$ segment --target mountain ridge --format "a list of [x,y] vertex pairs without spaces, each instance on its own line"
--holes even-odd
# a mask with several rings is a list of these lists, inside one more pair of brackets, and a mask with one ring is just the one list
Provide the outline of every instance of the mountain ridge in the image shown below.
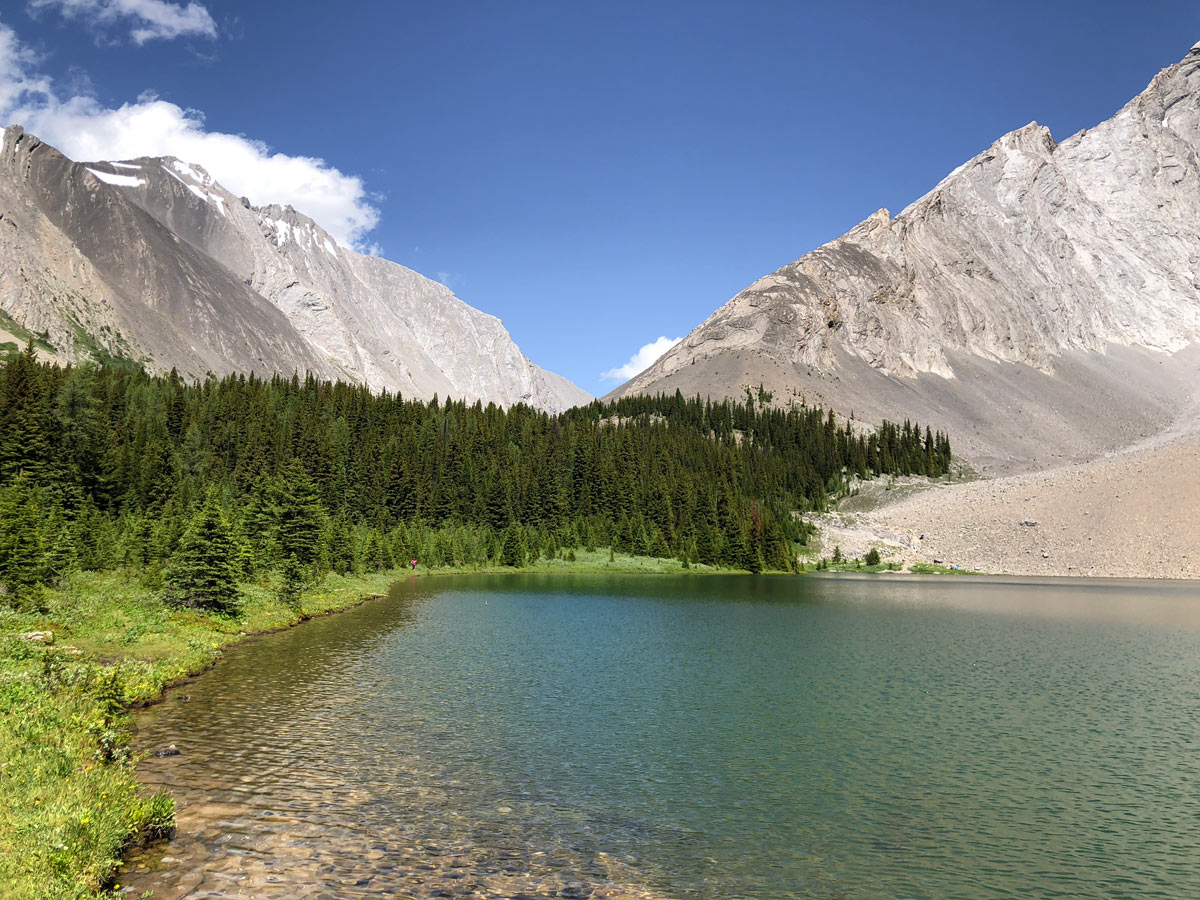
[[[1200,340],[1200,49],[1194,48],[1106,121],[1057,143],[1045,127],[1032,123],[999,138],[893,217],[881,209],[844,234],[758,280],[714,312],[668,353],[612,394],[673,390],[735,396],[755,383],[863,414],[868,420],[911,416],[946,427],[958,447],[982,466],[1017,468],[1091,456],[1126,445],[1170,424],[1173,410],[1190,405],[1198,369],[1186,349]],[[1005,409],[1034,418],[1032,441],[1008,434],[1020,417],[992,415]],[[1112,435],[1094,424],[1109,397],[1117,424]],[[1065,422],[1080,433],[1074,441]]]
[[[0,308],[30,331],[45,332],[70,360],[80,331],[113,355],[133,356],[157,369],[175,368],[191,376],[232,371],[310,371],[322,378],[342,378],[414,397],[448,396],[511,405],[520,401],[555,412],[591,398],[564,378],[533,365],[515,345],[499,319],[468,306],[445,287],[398,264],[342,248],[310,218],[288,206],[256,207],[226,190],[200,167],[169,157],[75,163],[17,126],[6,128],[0,170],[0,224],[7,209],[11,228],[24,236],[0,234],[0,256],[8,270],[33,276],[0,281]],[[73,215],[90,204],[104,215]]]

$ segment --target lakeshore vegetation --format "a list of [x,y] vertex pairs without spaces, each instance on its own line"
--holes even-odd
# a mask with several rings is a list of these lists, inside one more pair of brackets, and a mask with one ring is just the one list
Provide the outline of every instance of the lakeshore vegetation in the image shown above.
[[0,368],[0,846],[0,876],[15,897],[91,897],[110,889],[123,847],[170,831],[171,800],[138,792],[128,740],[127,706],[156,698],[165,684],[204,667],[241,634],[281,627],[381,590],[415,559],[423,571],[539,568],[791,570],[811,531],[803,513],[824,508],[853,478],[895,474],[943,475],[950,465],[947,436],[908,422],[862,431],[838,424],[832,413],[802,405],[780,410],[764,391],[748,391],[744,402],[665,396],[599,401],[558,414],[450,400],[415,401],[340,382],[234,375],[191,383],[175,374],[155,377],[127,364],[59,368],[39,361],[29,347],[9,355]]

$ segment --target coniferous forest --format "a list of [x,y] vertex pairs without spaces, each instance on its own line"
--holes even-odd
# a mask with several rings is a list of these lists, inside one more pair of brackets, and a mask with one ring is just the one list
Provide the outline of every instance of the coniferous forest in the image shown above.
[[755,571],[793,567],[793,542],[805,542],[810,528],[798,514],[822,508],[854,476],[946,473],[951,459],[947,436],[906,422],[859,434],[816,407],[775,408],[762,390],[740,402],[671,396],[623,398],[550,415],[519,404],[511,409],[451,400],[413,401],[350,384],[282,377],[228,376],[191,384],[174,374],[155,377],[129,366],[61,367],[39,362],[31,348],[9,356],[0,369],[0,581],[9,605],[36,603],[39,587],[75,569],[139,568],[161,583],[166,598],[222,610],[235,602],[228,584],[272,569],[283,573],[284,595],[321,571],[379,571],[415,558],[427,566],[525,565],[529,560],[594,547]]

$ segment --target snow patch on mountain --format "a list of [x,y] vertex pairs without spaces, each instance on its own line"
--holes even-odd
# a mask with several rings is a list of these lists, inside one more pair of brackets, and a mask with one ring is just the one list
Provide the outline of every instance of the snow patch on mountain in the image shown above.
[[145,180],[134,176],[129,176],[111,173],[89,167],[87,170],[102,181],[111,185],[127,187],[137,187],[145,184]]

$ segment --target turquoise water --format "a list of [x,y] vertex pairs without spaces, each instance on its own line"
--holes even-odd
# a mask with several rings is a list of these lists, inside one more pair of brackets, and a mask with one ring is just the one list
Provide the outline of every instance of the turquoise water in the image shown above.
[[182,755],[145,761],[142,774],[180,797],[180,836],[165,849],[134,861],[122,884],[170,897],[587,896],[724,898],[1200,897],[1200,592],[1195,584],[917,578],[504,576],[430,579],[397,585],[388,599],[251,644],[139,720],[140,741],[148,749],[175,742]]

